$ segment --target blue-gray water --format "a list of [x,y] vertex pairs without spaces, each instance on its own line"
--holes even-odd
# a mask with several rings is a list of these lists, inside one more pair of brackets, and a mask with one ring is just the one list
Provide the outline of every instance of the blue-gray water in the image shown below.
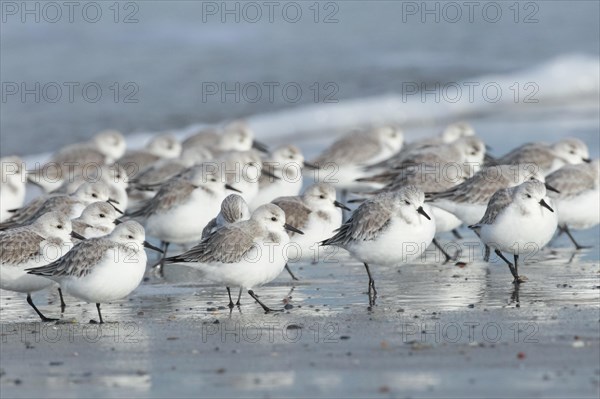
[[[17,2],[18,10],[3,8],[0,41],[0,68],[3,94],[0,113],[0,154],[30,154],[54,150],[73,140],[80,140],[103,128],[114,127],[127,133],[181,128],[197,122],[213,122],[313,104],[317,88],[317,103],[323,103],[326,98],[340,101],[402,92],[407,85],[438,82],[442,85],[483,75],[509,73],[537,66],[561,56],[576,54],[597,59],[600,45],[599,3],[594,1],[550,1],[522,2],[515,8],[515,2],[477,2],[472,12],[459,1],[461,16],[445,3],[428,2],[428,10],[438,8],[438,14],[424,14],[423,2],[363,1],[320,2],[317,16],[313,2],[297,2],[303,14],[295,24],[290,22],[296,15],[288,2],[277,3],[271,18],[268,8],[261,7],[262,16],[253,24],[254,11],[238,2],[239,15],[223,14],[223,2],[159,1],[121,2],[117,16],[112,2],[97,2],[103,15],[93,24],[95,8],[83,10],[84,2],[74,10],[71,24],[67,7],[62,7],[62,16],[54,24],[55,10],[40,8],[40,23],[35,21],[36,14],[23,14],[23,3]],[[238,100],[231,94],[222,101],[219,94],[206,96],[207,85],[219,87],[223,81],[229,86],[250,84]],[[299,85],[303,92],[296,103],[294,93],[282,94],[283,86],[291,83]],[[40,101],[36,103],[35,94],[22,95],[22,83],[29,89],[40,83]],[[257,102],[251,84],[258,84],[263,94]],[[56,97],[54,83],[62,88],[62,97],[55,103],[50,102]],[[266,84],[278,84],[271,102]],[[89,102],[96,96],[94,87],[101,87],[102,94],[97,102]],[[567,111],[562,110],[566,120],[578,119]],[[71,103],[68,85],[76,85]],[[236,7],[236,2],[226,2],[229,9]],[[552,87],[539,87],[541,95]],[[86,84],[91,85],[85,95],[82,90]],[[322,111],[326,113],[330,104],[325,103]],[[514,94],[504,87],[505,96]],[[27,2],[29,8],[35,7],[35,2]]]

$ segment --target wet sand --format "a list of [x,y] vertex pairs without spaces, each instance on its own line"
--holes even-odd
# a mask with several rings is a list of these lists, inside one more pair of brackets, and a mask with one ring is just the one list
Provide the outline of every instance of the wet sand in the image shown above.
[[[176,265],[166,271],[166,280],[149,279],[125,301],[102,306],[106,324],[100,327],[86,322],[97,317],[95,307],[67,297],[68,306],[60,322],[41,325],[21,295],[3,291],[1,297],[2,332],[0,378],[3,398],[16,397],[312,397],[598,397],[600,381],[600,276],[598,230],[577,235],[584,242],[595,246],[578,254],[568,263],[573,253],[563,239],[557,242],[558,249],[537,254],[537,262],[523,265],[521,270],[530,280],[515,291],[507,266],[498,262],[484,265],[479,255],[465,265],[435,263],[433,250],[429,249],[428,258],[403,267],[374,269],[379,301],[371,311],[367,307],[367,281],[363,266],[341,253],[336,262],[292,267],[301,280],[294,284],[286,273],[257,292],[263,301],[274,307],[288,306],[283,313],[266,314],[244,293],[241,307],[228,310],[226,289],[198,280],[190,270]],[[34,294],[34,300],[49,317],[59,313],[56,292]]]

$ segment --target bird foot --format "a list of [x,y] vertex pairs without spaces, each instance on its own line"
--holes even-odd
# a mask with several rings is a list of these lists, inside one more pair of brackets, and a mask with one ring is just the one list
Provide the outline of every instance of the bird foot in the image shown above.
[[525,276],[521,275],[519,276],[513,280],[513,284],[517,284],[524,283],[528,281],[528,278]]

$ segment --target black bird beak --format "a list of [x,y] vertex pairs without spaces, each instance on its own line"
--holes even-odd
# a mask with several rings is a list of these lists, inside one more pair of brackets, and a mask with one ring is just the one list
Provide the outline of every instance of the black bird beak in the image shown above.
[[430,216],[426,213],[422,206],[420,206],[417,210],[417,212],[425,217],[429,220],[431,220]]
[[550,185],[546,183],[544,183],[545,186],[547,190],[557,193],[560,193],[560,191]]
[[80,240],[86,240],[86,237],[85,237],[78,233],[74,231],[71,231],[70,236],[73,238]]
[[264,175],[276,180],[280,180],[280,178],[268,170],[268,168],[263,168],[261,172]]
[[154,246],[148,242],[146,241],[144,241],[143,244],[145,248],[147,248],[151,249],[160,253],[165,253],[159,248]]
[[303,235],[304,233],[300,230],[286,223],[285,225],[284,223],[284,228],[287,230]]
[[228,184],[225,184],[225,188],[229,190],[235,191],[236,192],[241,193],[243,192],[239,190]]
[[335,206],[345,210],[350,211],[351,209],[342,203],[336,200],[335,199],[334,204]]
[[264,144],[256,140],[254,140],[252,146],[252,148],[256,149],[264,153],[269,153],[268,147]]
[[112,222],[116,225],[118,225],[122,223],[124,222],[118,219],[116,219]]
[[119,214],[123,215],[125,213],[117,207],[116,208],[115,204],[119,204],[119,202],[115,200],[109,198],[107,201]]
[[552,212],[554,212],[554,210],[546,203],[544,199],[541,199],[539,203],[541,206],[546,208]]
[[583,162],[587,163],[591,163],[591,159],[589,158],[583,158],[583,160],[582,158]]
[[304,161],[303,166],[308,169],[313,170],[318,170],[319,168],[319,166],[315,164],[308,162]]

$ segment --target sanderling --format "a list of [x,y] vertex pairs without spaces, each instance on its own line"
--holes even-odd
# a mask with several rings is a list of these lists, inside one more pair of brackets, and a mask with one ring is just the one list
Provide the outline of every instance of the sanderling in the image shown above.
[[249,208],[243,197],[237,194],[230,194],[222,201],[220,213],[208,223],[203,230],[202,235],[202,239],[204,239],[219,228],[231,224],[250,219],[251,214]]
[[571,233],[569,228],[580,229],[587,229],[600,224],[600,209],[598,205],[600,201],[600,160],[592,161],[594,162],[575,165],[566,165],[546,177],[546,182],[561,192],[548,194],[554,201],[558,216],[559,230],[565,232],[577,249],[587,248],[577,243]]
[[[527,277],[518,275],[518,258],[520,254],[528,254],[537,252],[549,242],[557,228],[558,218],[551,205],[551,200],[546,197],[546,188],[543,182],[537,181],[527,181],[518,186],[499,190],[492,197],[489,202],[483,218],[477,223],[469,227],[477,232],[482,242],[486,245],[495,249],[495,253],[507,263],[514,278],[514,283],[518,284],[525,281]],[[513,253],[514,257],[514,264],[504,257],[503,252]]]
[[0,190],[0,223],[11,217],[11,211],[22,207],[25,199],[26,187],[26,180],[27,182],[25,163],[18,157],[14,156],[0,158],[1,173]]
[[229,123],[216,131],[212,130],[203,130],[196,134],[190,137],[184,141],[184,147],[198,146],[207,147],[216,155],[226,152],[233,151],[247,151],[253,148],[265,153],[268,152],[267,146],[254,139],[254,133],[245,121],[241,120],[237,120]]
[[427,146],[404,153],[402,152],[384,161],[366,168],[378,173],[357,180],[361,182],[369,182],[379,184],[388,184],[404,169],[408,167],[417,167],[424,164],[429,165],[440,165],[450,170],[455,169],[465,176],[470,177],[480,168],[483,163],[486,151],[485,143],[479,138],[475,136],[465,136],[450,143],[446,143],[432,146]]
[[[50,212],[41,216],[29,225],[0,232],[0,288],[27,294],[27,302],[44,322],[56,320],[45,317],[32,302],[31,293],[50,287],[54,283],[44,278],[30,275],[25,272],[27,268],[47,265],[65,254],[73,246],[70,239],[71,227],[71,221],[67,216],[57,212]],[[61,307],[63,306],[62,293],[60,293]]]
[[80,174],[65,180],[59,188],[49,194],[73,194],[83,184],[87,182],[93,183],[99,181],[106,183],[109,189],[109,196],[118,206],[119,210],[124,211],[129,207],[129,199],[127,191],[129,183],[127,172],[123,167],[117,164],[103,166],[96,169],[94,173]]
[[185,150],[185,148],[197,147],[208,148],[216,146],[219,139],[219,129],[215,127],[204,127],[192,134],[188,137],[182,142],[182,146]]
[[386,265],[396,265],[413,259],[421,255],[431,243],[435,234],[435,222],[430,215],[429,206],[424,203],[424,193],[414,186],[406,186],[397,191],[378,195],[362,203],[353,213],[350,219],[341,226],[333,237],[323,241],[321,245],[332,245],[344,248],[364,264],[369,278],[368,292],[370,306],[374,306],[377,293],[373,277],[369,268],[369,264]]
[[315,178],[317,181],[331,184],[341,191],[341,200],[345,203],[347,191],[359,191],[364,190],[365,184],[356,181],[360,178],[373,174],[365,172],[365,167],[375,164],[389,158],[402,149],[404,135],[400,129],[393,127],[381,127],[373,129],[351,133],[340,138],[318,156],[312,163],[321,169]]
[[[304,234],[296,234],[290,231],[290,248],[294,247],[298,253],[293,257],[293,261],[304,260],[310,260],[316,263],[319,259],[319,243],[334,234],[335,230],[341,226],[342,220],[342,209],[350,211],[348,207],[336,200],[336,191],[333,186],[319,182],[307,188],[301,196],[278,197],[271,202],[280,207],[285,213],[287,223],[301,230]],[[298,280],[286,263],[285,268],[294,280]]]
[[116,202],[109,197],[109,187],[104,183],[100,181],[96,182],[87,182],[81,185],[73,194],[69,195],[60,194],[58,195],[49,195],[38,197],[30,203],[14,212],[11,218],[0,224],[0,230],[11,228],[30,223],[45,213],[52,211],[57,211],[66,215],[70,218],[75,218],[80,216],[84,208],[93,202],[101,201]]
[[[489,200],[496,191],[515,186],[529,180],[545,181],[544,177],[536,168],[532,168],[528,165],[497,165],[485,167],[467,180],[447,190],[434,193],[427,193],[427,201],[433,205],[454,214],[466,224],[471,225],[479,222],[485,213]],[[556,190],[549,185],[547,187],[551,190]]]
[[438,136],[428,137],[410,142],[405,144],[400,152],[407,153],[411,151],[429,146],[436,146],[442,144],[447,144],[455,141],[463,137],[471,136],[475,135],[475,130],[468,122],[461,121],[446,126]]
[[182,144],[171,134],[164,134],[153,137],[147,144],[144,149],[128,152],[115,162],[121,165],[128,171],[128,176],[131,180],[140,172],[154,163],[162,159],[170,159],[179,157],[182,151]]
[[[366,194],[369,195],[375,195],[387,192],[397,191],[405,186],[411,185],[415,186],[425,193],[434,193],[444,191],[449,189],[464,181],[464,177],[462,173],[450,174],[445,170],[444,165],[438,164],[420,164],[413,167],[407,167],[402,169],[392,182],[380,189]],[[461,238],[460,233],[456,230],[463,222],[453,214],[441,208],[431,205],[431,209],[436,225],[436,235],[445,232],[451,231],[456,238]],[[459,255],[458,250],[454,256],[451,256],[438,241],[435,237],[432,242],[438,248],[445,258],[445,263],[455,258]],[[361,202],[364,200],[353,200],[350,202]]]
[[538,166],[542,174],[546,176],[566,164],[579,164],[584,162],[590,163],[588,146],[582,141],[576,138],[566,138],[551,145],[544,143],[528,143],[518,147],[502,157],[493,160],[493,164],[501,165],[506,164],[527,164],[532,163]]
[[94,202],[86,207],[78,218],[72,219],[72,231],[77,234],[87,239],[103,236],[111,233],[114,229],[117,223],[117,219],[120,215],[114,207],[109,202]]
[[[220,228],[232,224],[250,219],[251,214],[248,206],[244,199],[240,195],[234,194],[229,194],[223,201],[221,205],[221,210],[218,215],[207,224],[202,233],[202,240],[203,240]],[[243,289],[241,286],[238,294],[237,304],[239,305]],[[230,288],[227,286],[227,290],[230,300],[230,307],[232,307],[233,302],[231,298]]]
[[96,134],[89,142],[79,143],[67,146],[52,156],[48,162],[28,172],[28,177],[29,181],[42,187],[45,191],[50,192],[60,187],[65,179],[75,175],[84,174],[88,165],[98,166],[111,164],[125,153],[126,145],[125,139],[120,132],[112,130],[107,130]]
[[209,161],[213,159],[211,152],[207,148],[201,147],[192,147],[190,148],[183,148],[181,157],[174,159],[164,159],[157,162],[143,170],[130,181],[131,192],[138,190],[144,192],[149,192],[155,194],[154,190],[171,178],[200,163]]
[[144,247],[159,251],[159,249],[146,242],[144,228],[138,223],[134,221],[127,221],[117,226],[110,235],[82,241],[76,245],[63,257],[45,266],[26,269],[29,274],[44,277],[60,284],[61,288],[64,292],[89,303],[95,303],[98,311],[99,323],[103,323],[100,307],[101,303],[105,303],[124,298],[137,288],[144,276],[147,258]]
[[224,157],[218,164],[222,177],[232,189],[240,194],[249,205],[258,194],[260,177],[264,175],[276,180],[280,179],[268,170],[268,168],[263,168],[260,156],[256,150],[249,150],[247,151],[236,151],[227,153]]
[[[260,301],[254,292],[254,288],[261,286],[273,280],[281,273],[287,261],[286,251],[289,237],[285,229],[301,233],[298,229],[286,224],[285,215],[282,209],[272,204],[266,204],[254,211],[250,219],[222,227],[214,232],[189,251],[173,257],[169,257],[165,261],[169,263],[184,263],[202,272],[207,279],[230,286],[242,286],[248,293],[267,313],[273,310]],[[230,295],[230,307],[234,306]]]
[[297,196],[301,191],[303,184],[303,177],[302,173],[304,168],[314,169],[314,165],[304,161],[304,157],[300,149],[292,145],[287,145],[275,149],[263,163],[263,171],[269,171],[279,179],[272,178],[263,173],[259,180],[259,191],[250,204],[250,209],[253,210],[262,205],[270,202],[277,197],[286,196]]
[[[206,165],[201,164],[193,168],[182,175],[173,178],[161,186],[156,195],[137,210],[127,214],[131,217],[140,218],[145,223],[147,235],[162,240],[163,255],[160,262],[156,266],[161,267],[170,243],[184,244],[201,240],[203,229],[213,217],[219,213],[220,205],[226,194],[226,189],[234,189],[219,179],[218,171],[207,170]],[[162,273],[162,269],[157,270]]]

